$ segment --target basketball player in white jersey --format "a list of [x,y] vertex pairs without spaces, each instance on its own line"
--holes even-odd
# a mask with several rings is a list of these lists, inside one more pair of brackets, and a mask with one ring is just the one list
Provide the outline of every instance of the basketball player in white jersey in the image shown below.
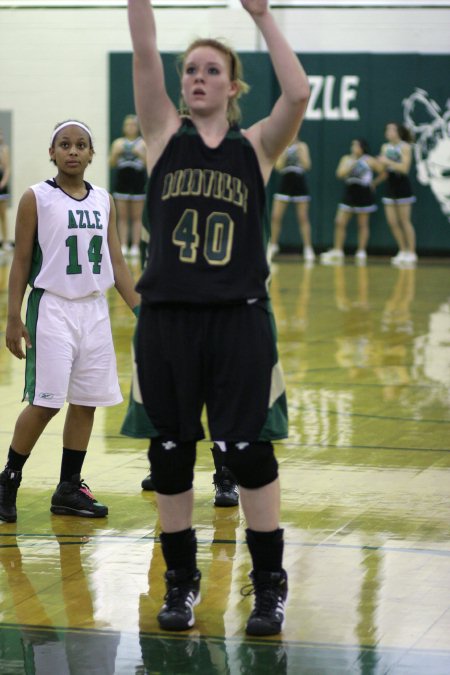
[[[94,155],[91,131],[85,124],[74,119],[57,124],[51,137],[49,155],[58,170],[55,177],[32,186],[22,196],[17,213],[15,250],[9,278],[8,317],[6,332],[6,345],[13,355],[26,361],[24,400],[29,404],[17,418],[5,469],[0,475],[0,520],[16,522],[16,498],[24,464],[51,418],[69,401],[63,433],[63,451],[59,483],[51,501],[51,511],[56,514],[90,517],[105,517],[109,509],[97,501],[80,477],[92,429],[96,407],[114,405],[122,401],[118,381],[108,308],[105,292],[114,285],[128,306],[137,314],[140,299],[134,288],[134,282],[122,254],[116,227],[114,203],[107,191],[84,181],[84,174]],[[21,320],[21,307],[28,282],[31,287],[27,306],[26,325]],[[26,344],[26,355],[23,349],[23,339]]]

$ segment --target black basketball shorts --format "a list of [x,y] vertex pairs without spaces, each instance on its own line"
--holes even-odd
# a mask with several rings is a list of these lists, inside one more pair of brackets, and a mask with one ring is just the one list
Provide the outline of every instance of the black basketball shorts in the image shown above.
[[257,441],[268,416],[272,371],[277,358],[274,333],[265,301],[257,301],[252,303],[210,306],[184,305],[142,305],[138,324],[136,357],[139,382],[145,410],[160,435],[184,441],[200,440],[205,437],[200,416],[205,404],[211,439],[226,441]]

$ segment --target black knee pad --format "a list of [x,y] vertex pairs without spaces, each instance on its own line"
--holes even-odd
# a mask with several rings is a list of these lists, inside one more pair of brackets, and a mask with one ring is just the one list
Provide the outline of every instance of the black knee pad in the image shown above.
[[193,484],[195,459],[196,459],[196,442],[181,442],[161,437],[151,439],[148,455],[151,466],[151,474],[154,484],[156,492],[163,494],[172,495],[184,492],[192,488]]
[[235,443],[227,442],[226,447],[225,463],[226,467],[230,469],[235,477],[238,484],[247,489],[254,489],[262,487],[274,481],[278,476],[278,464],[274,454],[273,446],[271,442]]

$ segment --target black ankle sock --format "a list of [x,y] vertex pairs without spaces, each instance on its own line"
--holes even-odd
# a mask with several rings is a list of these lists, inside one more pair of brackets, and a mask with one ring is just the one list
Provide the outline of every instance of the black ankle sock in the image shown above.
[[247,543],[252,558],[253,568],[255,572],[263,571],[278,572],[282,571],[282,564],[284,544],[283,536],[284,530],[279,528],[273,531],[267,532],[256,531],[249,529],[246,530],[246,535]]
[[10,446],[8,454],[7,462],[5,468],[10,470],[17,471],[21,471],[25,463],[29,457],[29,455],[23,455],[18,453]]
[[86,451],[73,450],[63,447],[63,451],[61,463],[60,482],[70,481],[71,477],[74,475],[81,474],[81,471],[85,457]]
[[225,453],[222,452],[216,443],[211,449],[213,457],[215,469],[216,473],[221,473],[224,463]]
[[195,572],[197,568],[196,563],[197,542],[195,532],[191,527],[185,530],[173,533],[167,533],[161,532],[160,537],[163,554],[168,570],[172,570],[185,569],[189,574]]

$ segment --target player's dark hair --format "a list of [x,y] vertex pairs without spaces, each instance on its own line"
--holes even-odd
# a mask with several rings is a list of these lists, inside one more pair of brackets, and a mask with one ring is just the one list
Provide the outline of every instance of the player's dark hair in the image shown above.
[[386,124],[386,128],[389,125],[394,125],[397,129],[398,134],[400,139],[408,143],[414,143],[414,135],[410,129],[404,125],[399,123],[395,121],[391,121]]
[[355,138],[355,140],[360,146],[363,154],[369,154],[370,150],[369,144],[367,140],[365,138],[361,138],[357,137],[359,138]]

